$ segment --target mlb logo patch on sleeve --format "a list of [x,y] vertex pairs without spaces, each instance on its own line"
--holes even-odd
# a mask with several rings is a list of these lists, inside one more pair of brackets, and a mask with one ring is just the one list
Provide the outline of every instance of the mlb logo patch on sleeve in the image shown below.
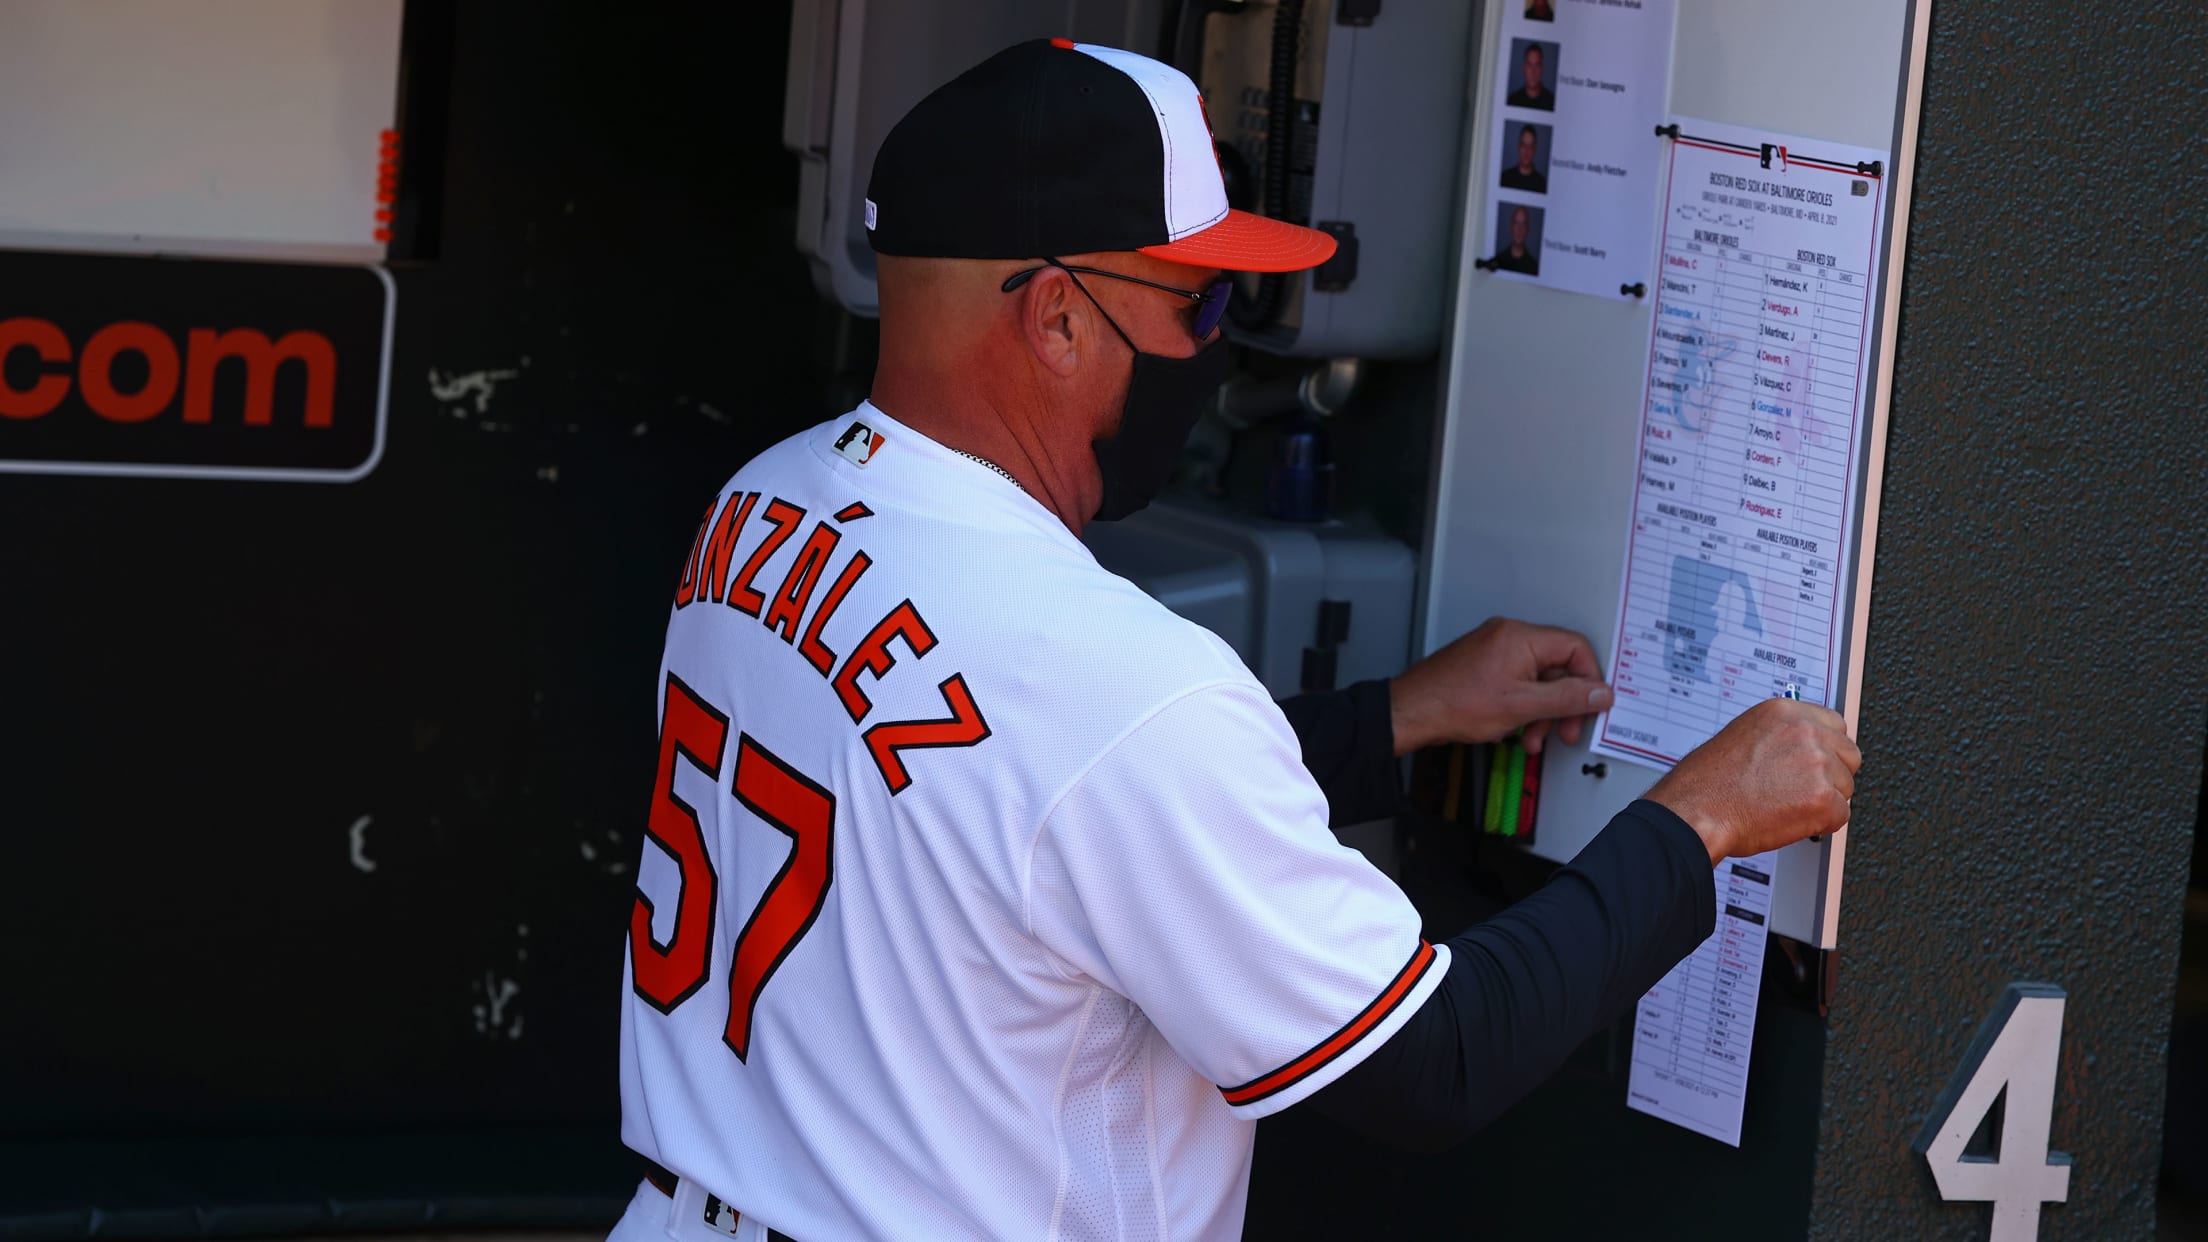
[[887,438],[862,422],[854,422],[839,437],[833,446],[836,451],[858,465],[865,467]]

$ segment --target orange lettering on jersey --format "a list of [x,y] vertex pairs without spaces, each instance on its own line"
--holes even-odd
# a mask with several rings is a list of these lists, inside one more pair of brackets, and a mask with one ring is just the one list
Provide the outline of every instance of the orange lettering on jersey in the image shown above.
[[822,523],[817,524],[798,554],[766,614],[765,625],[782,634],[786,643],[795,641],[799,622],[829,559],[841,537],[841,533]]
[[908,598],[892,609],[852,651],[831,681],[854,724],[862,721],[871,709],[871,701],[858,685],[860,671],[870,672],[877,681],[895,665],[896,659],[887,648],[892,637],[903,637],[915,658],[922,658],[936,645],[937,639]]
[[838,655],[821,641],[820,636],[824,627],[840,607],[847,594],[872,564],[872,560],[862,549],[854,553],[826,594],[819,608],[813,615],[798,645],[799,652],[824,677],[828,677]]
[[729,564],[742,529],[758,497],[758,493],[733,494],[722,510],[721,518],[701,555],[696,598],[701,601],[708,598],[707,587],[713,602],[721,602],[724,598]]
[[664,693],[658,770],[645,834],[679,865],[680,887],[669,941],[661,943],[653,936],[654,905],[638,883],[629,920],[632,990],[662,1013],[670,1012],[705,982],[713,940],[718,881],[696,809],[674,792],[677,758],[685,759],[710,781],[718,781],[726,746],[730,719],[669,673]]
[[760,546],[746,562],[734,583],[730,585],[726,598],[727,605],[758,617],[764,604],[761,594],[752,588],[752,582],[758,571],[789,537],[805,516],[805,511],[779,498],[769,501],[763,515],[774,526]]
[[754,1013],[762,989],[818,918],[833,879],[835,795],[768,751],[747,734],[742,734],[732,792],[745,807],[791,839],[791,852],[736,939],[729,967],[729,1009],[723,1039],[739,1060],[748,1060]]
[[889,722],[876,725],[864,732],[864,740],[892,796],[900,793],[913,782],[898,752],[909,749],[973,746],[992,735],[961,674],[954,674],[938,685],[952,714],[939,720]]
[[680,608],[694,602],[700,553],[704,545],[719,499],[717,495],[708,504],[682,568],[676,595],[676,607]]

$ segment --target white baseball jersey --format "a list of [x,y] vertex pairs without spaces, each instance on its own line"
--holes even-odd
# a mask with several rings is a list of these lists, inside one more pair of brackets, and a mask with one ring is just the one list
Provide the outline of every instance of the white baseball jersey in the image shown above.
[[804,1242],[834,1239],[1235,1239],[1241,1231],[1255,1121],[1328,1084],[1398,1029],[1441,981],[1448,953],[1421,940],[1418,915],[1394,884],[1328,831],[1326,806],[1284,717],[1227,645],[1103,569],[1054,515],[1006,479],[867,406],[774,446],[736,474],[705,517],[676,594],[660,680],[661,745],[630,933],[621,1069],[624,1141],[683,1179],[664,1237],[723,1239],[696,1208],[706,1198]]

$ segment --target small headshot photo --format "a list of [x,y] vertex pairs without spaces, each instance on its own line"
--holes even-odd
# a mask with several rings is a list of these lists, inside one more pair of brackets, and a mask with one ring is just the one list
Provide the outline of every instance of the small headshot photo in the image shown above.
[[1553,21],[1555,17],[1554,0],[1526,0],[1524,11],[1524,19],[1536,21]]
[[1506,121],[1500,183],[1504,188],[1546,194],[1552,126],[1527,122]]
[[1497,219],[1497,248],[1491,264],[1497,270],[1537,276],[1539,269],[1541,229],[1544,212],[1542,208],[1506,202],[1499,205]]
[[1512,47],[1511,90],[1506,101],[1509,106],[1554,111],[1555,103],[1553,84],[1558,70],[1559,44],[1516,38]]

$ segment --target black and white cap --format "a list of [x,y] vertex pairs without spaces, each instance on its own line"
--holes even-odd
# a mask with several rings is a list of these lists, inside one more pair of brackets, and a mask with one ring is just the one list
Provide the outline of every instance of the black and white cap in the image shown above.
[[1131,249],[1191,266],[1258,272],[1303,270],[1331,258],[1336,241],[1324,232],[1230,208],[1199,90],[1182,72],[1153,59],[1118,49],[1051,38],[1018,44],[991,57],[924,98],[890,131],[876,157],[864,207],[872,249],[886,255],[988,259],[1026,259]]

